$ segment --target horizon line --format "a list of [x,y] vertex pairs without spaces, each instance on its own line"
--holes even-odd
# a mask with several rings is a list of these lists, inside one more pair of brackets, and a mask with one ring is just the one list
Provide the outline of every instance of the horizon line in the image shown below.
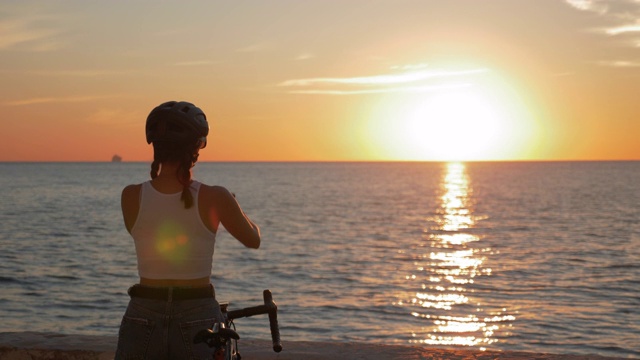
[[[476,160],[405,160],[401,159],[387,160],[357,160],[352,160],[206,160],[198,161],[198,163],[502,163],[525,162],[638,162],[640,159],[498,159]],[[146,163],[151,164],[151,160],[114,161],[106,160],[0,160],[0,164],[19,163],[115,163],[126,163],[133,164]]]

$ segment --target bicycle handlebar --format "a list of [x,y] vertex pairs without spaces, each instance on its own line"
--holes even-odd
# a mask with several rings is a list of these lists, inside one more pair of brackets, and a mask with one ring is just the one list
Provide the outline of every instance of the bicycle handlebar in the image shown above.
[[256,306],[242,309],[227,311],[227,317],[230,321],[238,318],[254,316],[255,315],[268,314],[273,346],[273,350],[276,352],[282,352],[282,347],[277,318],[277,306],[273,300],[271,292],[268,289],[263,291],[264,305]]
[[277,318],[277,307],[274,301],[273,301],[271,292],[268,290],[263,290],[263,296],[265,304],[269,303],[271,308],[271,309],[268,313],[269,320],[271,333],[272,337],[273,350],[278,353],[282,351],[282,346],[280,338],[279,328]]

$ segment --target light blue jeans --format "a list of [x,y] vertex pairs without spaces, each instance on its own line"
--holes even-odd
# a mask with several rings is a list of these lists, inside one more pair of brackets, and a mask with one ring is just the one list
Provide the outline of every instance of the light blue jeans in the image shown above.
[[134,359],[151,359],[155,360],[184,359],[212,359],[214,350],[204,343],[194,344],[193,339],[196,333],[204,329],[210,328],[217,322],[223,319],[219,304],[214,297],[201,299],[170,301],[148,299],[132,297],[121,322],[115,360]]

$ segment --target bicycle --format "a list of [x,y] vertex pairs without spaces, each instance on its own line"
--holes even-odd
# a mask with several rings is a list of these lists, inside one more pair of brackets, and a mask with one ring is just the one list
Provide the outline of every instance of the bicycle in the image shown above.
[[204,329],[198,332],[193,339],[194,343],[198,343],[205,342],[210,348],[215,348],[214,360],[241,360],[241,356],[238,350],[237,344],[239,336],[235,329],[234,319],[258,315],[267,314],[269,318],[270,328],[272,338],[273,350],[279,353],[282,349],[277,318],[277,307],[273,299],[269,289],[263,291],[264,305],[249,307],[236,310],[228,310],[229,304],[228,302],[219,303],[223,314],[223,321],[215,324],[211,329]]

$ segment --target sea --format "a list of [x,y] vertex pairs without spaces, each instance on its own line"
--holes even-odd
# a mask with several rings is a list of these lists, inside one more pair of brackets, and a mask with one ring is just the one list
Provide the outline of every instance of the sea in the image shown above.
[[[614,162],[389,162],[197,163],[193,178],[205,183],[225,186],[232,191],[248,216],[260,225],[263,238],[259,250],[245,248],[222,228],[218,233],[211,277],[218,299],[234,309],[262,304],[262,290],[270,289],[277,304],[282,341],[356,342],[461,349],[581,354],[640,358],[640,161]],[[128,299],[126,290],[138,280],[133,242],[123,225],[119,201],[123,186],[148,180],[150,165],[142,162],[96,163],[0,163],[0,332],[35,331],[115,337]],[[241,338],[270,339],[267,316],[235,320]]]

